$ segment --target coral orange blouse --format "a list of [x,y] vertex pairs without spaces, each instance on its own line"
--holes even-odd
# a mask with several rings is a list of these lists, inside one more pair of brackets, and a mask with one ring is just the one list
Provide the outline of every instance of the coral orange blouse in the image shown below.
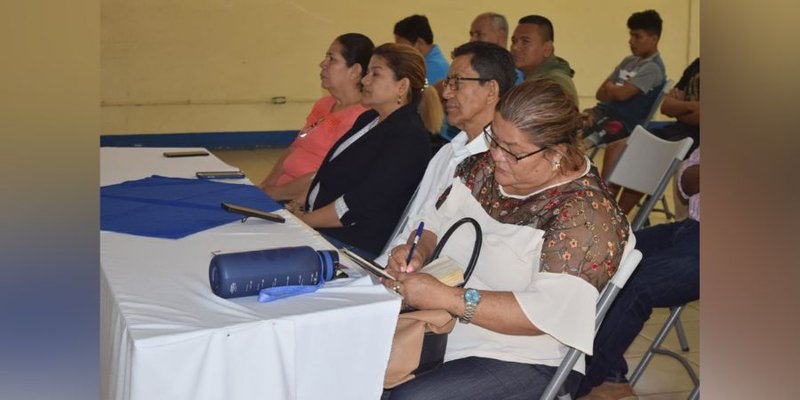
[[283,163],[283,173],[275,183],[279,186],[285,184],[303,175],[317,171],[327,153],[340,137],[350,129],[358,116],[368,109],[360,104],[353,105],[337,112],[330,112],[337,101],[329,95],[320,99],[316,102],[307,118],[306,123],[290,147],[291,151]]

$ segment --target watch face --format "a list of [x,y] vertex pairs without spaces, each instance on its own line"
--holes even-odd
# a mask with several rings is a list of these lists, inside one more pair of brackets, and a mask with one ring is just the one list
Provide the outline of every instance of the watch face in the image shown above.
[[480,298],[480,294],[477,290],[473,289],[468,289],[465,293],[464,297],[466,301],[470,303],[474,303],[478,302]]

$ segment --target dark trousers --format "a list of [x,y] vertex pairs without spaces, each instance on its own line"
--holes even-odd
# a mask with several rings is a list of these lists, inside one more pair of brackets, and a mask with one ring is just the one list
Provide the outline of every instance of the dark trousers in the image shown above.
[[[436,369],[425,373],[389,391],[384,391],[381,400],[453,400],[538,399],[555,373],[556,367],[509,362],[488,358],[468,357],[447,362]],[[568,376],[564,384],[568,391],[574,393],[581,376],[581,374],[572,370]]]
[[578,396],[582,396],[604,381],[628,382],[625,377],[629,369],[623,355],[649,318],[653,307],[668,307],[681,305],[699,299],[699,240],[700,224],[696,221],[688,219],[680,222],[658,225],[636,232],[636,248],[643,252],[643,258],[635,272],[618,295],[608,312],[599,332],[595,337],[593,357],[587,357],[587,370],[578,392]]

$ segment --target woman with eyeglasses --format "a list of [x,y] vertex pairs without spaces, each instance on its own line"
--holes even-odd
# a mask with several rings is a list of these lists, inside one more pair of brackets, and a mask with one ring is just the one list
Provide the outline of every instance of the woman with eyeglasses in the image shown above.
[[358,33],[347,33],[338,37],[332,42],[320,64],[320,74],[321,86],[330,93],[315,103],[296,139],[282,156],[278,159],[273,168],[260,184],[263,191],[275,200],[303,200],[314,173],[319,167],[323,158],[338,139],[351,128],[357,117],[368,109],[361,104],[361,79],[366,74],[367,68],[374,46],[373,42],[366,36]]
[[402,213],[423,175],[431,155],[429,133],[441,126],[443,115],[437,92],[425,84],[425,66],[423,56],[413,47],[388,43],[374,49],[366,75],[362,80],[363,87],[362,102],[371,109],[358,117],[352,128],[330,149],[312,182],[304,207],[292,208],[297,216],[310,226],[315,228],[338,247],[347,247],[368,257],[375,258],[388,240]]
[[[383,284],[402,295],[407,306],[417,309],[445,309],[461,321],[449,335],[443,365],[387,392],[383,399],[460,399],[538,398],[555,372],[569,345],[588,353],[592,352],[596,301],[600,291],[619,267],[623,252],[633,248],[628,222],[601,180],[597,170],[583,154],[576,138],[580,126],[577,109],[562,87],[549,79],[522,82],[499,101],[492,123],[483,131],[489,150],[466,159],[458,166],[453,184],[423,216],[425,229],[409,264],[405,262],[410,245],[397,246],[391,253],[387,268],[398,280],[385,280]],[[483,230],[483,244],[477,265],[465,289],[446,286],[428,274],[417,272],[428,258],[444,231],[463,216],[477,219]],[[462,265],[466,265],[475,239],[472,229],[458,229],[442,251]],[[585,366],[581,359],[567,379],[567,385],[574,393]]]

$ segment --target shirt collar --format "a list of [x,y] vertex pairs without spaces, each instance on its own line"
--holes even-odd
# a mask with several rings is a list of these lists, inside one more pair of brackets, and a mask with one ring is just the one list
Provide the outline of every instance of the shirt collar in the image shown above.
[[459,134],[454,137],[451,141],[453,152],[455,156],[463,155],[467,156],[481,153],[488,150],[486,142],[481,136],[483,134],[480,134],[471,141],[467,142],[468,136],[466,132],[462,130]]
[[656,52],[651,55],[651,56],[644,58],[639,57],[639,59],[643,62],[652,60],[656,57],[659,56],[659,52],[657,50]]

